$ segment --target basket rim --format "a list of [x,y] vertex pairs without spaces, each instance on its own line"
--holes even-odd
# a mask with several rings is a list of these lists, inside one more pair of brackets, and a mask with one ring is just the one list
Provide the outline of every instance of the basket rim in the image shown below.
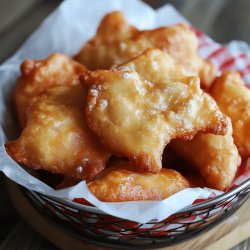
[[[187,206],[175,213],[176,214],[190,212],[208,207],[225,200],[233,196],[239,192],[245,189],[249,186],[250,188],[250,178],[248,178],[248,179],[239,185],[228,192],[226,192],[208,200],[196,204],[192,204]],[[31,191],[33,190],[27,190],[30,192],[34,193],[38,193],[46,199],[49,199],[53,201],[61,203],[71,208],[89,212],[100,214],[104,214],[109,215],[105,212],[104,212],[96,207],[86,205],[71,201],[71,200],[64,199],[52,196],[43,194],[39,192]]]

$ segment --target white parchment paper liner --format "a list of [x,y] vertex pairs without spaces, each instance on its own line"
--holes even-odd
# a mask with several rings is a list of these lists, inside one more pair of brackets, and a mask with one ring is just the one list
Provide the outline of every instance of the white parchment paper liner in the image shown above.
[[[197,199],[206,199],[213,193],[220,194],[221,192],[206,188],[188,188],[162,201],[116,202],[102,202],[90,193],[84,180],[73,187],[56,191],[44,183],[32,176],[8,156],[4,147],[4,143],[8,140],[17,137],[17,128],[15,119],[13,116],[13,108],[11,102],[11,92],[16,79],[19,75],[19,67],[21,62],[27,58],[44,58],[54,52],[60,52],[70,56],[74,55],[95,33],[101,19],[106,13],[116,10],[122,10],[130,23],[141,29],[147,29],[182,22],[187,22],[172,6],[168,5],[161,8],[156,11],[140,1],[134,0],[111,0],[107,1],[99,0],[92,1],[84,0],[66,0],[50,15],[13,56],[0,66],[0,121],[1,125],[0,130],[0,169],[9,178],[19,184],[27,188],[52,197],[71,200],[80,197],[84,198],[91,203],[104,212],[122,218],[142,223],[152,220],[160,221],[168,217],[186,206],[191,204]],[[238,50],[237,41],[231,46],[234,51]],[[244,47],[248,49],[247,44],[240,44],[240,48]]]

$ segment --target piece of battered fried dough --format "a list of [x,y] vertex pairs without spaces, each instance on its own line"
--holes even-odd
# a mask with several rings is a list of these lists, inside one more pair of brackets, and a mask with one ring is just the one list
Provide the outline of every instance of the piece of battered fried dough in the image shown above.
[[89,127],[99,138],[104,145],[111,150],[114,155],[128,157],[137,168],[137,171],[141,171],[158,172],[161,168],[161,158],[165,145],[175,138],[183,138],[190,139],[200,131],[209,132],[217,134],[225,134],[227,130],[227,122],[226,118],[219,110],[214,100],[200,89],[199,80],[197,77],[189,77],[182,74],[179,65],[175,65],[171,57],[160,50],[159,49],[149,50],[125,64],[110,70],[103,70],[88,72],[82,75],[81,79],[84,84],[93,85],[89,87],[86,116]]
[[47,58],[42,60],[25,60],[21,65],[21,75],[17,81],[14,91],[13,95],[19,121],[22,128],[25,126],[27,119],[27,110],[30,103],[33,97],[41,93],[48,88],[60,85],[74,85],[79,84],[78,76],[87,69],[82,65],[64,55],[57,53],[51,55]]
[[240,157],[232,136],[232,128],[230,127],[227,134],[223,136],[219,135],[207,134],[200,134],[196,135],[193,139],[189,141],[179,140],[174,140],[169,144],[171,148],[188,162],[192,165],[199,169],[200,173],[206,181],[207,187],[213,188],[219,190],[223,190],[231,184],[235,176],[238,166],[240,163]]
[[110,156],[109,152],[103,148],[96,137],[88,128],[85,120],[84,103],[85,96],[84,89],[80,84],[75,86],[62,86],[51,88],[36,97],[34,97],[29,110],[30,115],[26,126],[22,132],[21,136],[17,140],[11,141],[6,144],[6,150],[11,157],[18,162],[24,164],[33,169],[43,169],[53,173],[62,174],[66,177],[78,179],[91,179],[99,173],[104,168],[107,161]]
[[189,186],[188,182],[181,174],[174,170],[162,168],[160,172],[156,174],[148,173],[138,173],[134,172],[133,167],[129,161],[124,163],[116,164],[115,167],[112,167],[105,170],[92,182],[88,183],[88,188],[99,200],[109,202],[133,201],[144,200],[162,200],[188,187]]
[[217,103],[221,111],[225,114],[231,118],[233,127],[233,135],[235,143],[243,159],[250,156],[250,100],[250,90],[245,86],[244,82],[239,74],[235,72],[228,72],[219,77],[212,86],[210,93]]
[[88,42],[76,56],[75,58],[92,70],[101,69],[108,69],[111,65],[123,63],[142,53],[147,49],[152,48],[158,48],[172,56],[177,62],[183,66],[188,74],[199,76],[204,87],[208,87],[212,82],[216,75],[216,69],[212,63],[201,59],[198,54],[198,40],[194,32],[191,31],[185,24],[181,24],[173,26],[159,28],[152,30],[139,31],[134,27],[129,25],[125,19],[122,13],[117,11],[109,14],[104,17],[98,29],[96,36]]

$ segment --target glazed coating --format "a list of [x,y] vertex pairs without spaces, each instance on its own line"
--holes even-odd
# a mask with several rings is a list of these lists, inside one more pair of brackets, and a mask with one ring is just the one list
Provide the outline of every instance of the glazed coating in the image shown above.
[[33,99],[29,111],[30,115],[26,126],[22,132],[21,136],[16,140],[11,141],[6,144],[6,149],[8,153],[14,160],[27,166],[33,169],[43,169],[53,173],[62,174],[67,178],[76,179],[91,179],[97,175],[105,166],[110,156],[109,152],[103,148],[94,134],[88,129],[85,118],[84,106],[85,94],[84,88],[80,85],[74,86],[63,86],[51,88]]
[[133,171],[134,167],[129,163],[121,163],[117,165],[106,170],[92,182],[88,183],[88,188],[99,200],[107,202],[135,201],[142,200],[162,200],[190,186],[187,181],[181,174],[174,170],[162,168],[160,172],[156,174],[148,173],[137,173]]
[[239,74],[235,72],[228,72],[219,77],[212,86],[210,93],[217,103],[221,111],[225,114],[231,118],[233,127],[233,133],[234,141],[237,147],[242,158],[246,158],[250,156],[250,100],[250,90],[245,86],[244,82]]
[[231,184],[234,178],[239,165],[241,161],[239,154],[234,142],[232,135],[232,129],[230,129],[227,134],[223,136],[219,135],[207,134],[199,134],[189,141],[179,140],[174,140],[169,144],[171,148],[188,162],[199,170],[207,185],[207,187],[213,188],[219,190],[223,190]]
[[96,36],[87,43],[75,57],[78,61],[82,63],[92,70],[101,69],[108,69],[111,65],[123,63],[142,53],[147,49],[152,48],[158,48],[172,56],[177,63],[181,64],[189,75],[199,76],[202,84],[206,89],[216,77],[216,70],[213,64],[200,58],[198,54],[198,40],[194,32],[190,30],[188,26],[184,24],[159,28],[151,30],[140,31],[128,24],[128,23],[121,12],[117,11],[109,14],[104,17],[97,31]]
[[27,110],[33,98],[47,89],[51,87],[62,85],[75,85],[79,84],[79,75],[83,73],[87,69],[82,65],[64,55],[56,53],[49,56],[48,58],[40,60],[25,60],[21,65],[21,75],[18,79],[13,93],[13,97],[17,112],[19,123],[23,129],[25,125],[27,120]]
[[84,85],[90,85],[88,93],[87,110],[86,114],[89,127],[99,138],[100,140],[114,155],[126,157],[131,160],[137,171],[148,171],[156,174],[162,167],[161,158],[164,148],[172,139],[179,138],[190,139],[199,132],[203,131],[218,134],[225,134],[227,131],[227,119],[219,110],[214,100],[200,89],[199,80],[197,77],[191,77],[183,75],[179,66],[174,63],[170,56],[157,49],[149,50],[128,62],[109,71],[105,70],[94,71],[85,73],[81,78]]

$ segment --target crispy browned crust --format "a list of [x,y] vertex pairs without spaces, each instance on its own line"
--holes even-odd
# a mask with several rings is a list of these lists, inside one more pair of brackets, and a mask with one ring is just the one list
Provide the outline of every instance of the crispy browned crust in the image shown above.
[[245,86],[244,82],[239,73],[235,72],[228,72],[223,74],[218,78],[212,86],[210,93],[217,103],[221,111],[225,114],[231,118],[233,127],[233,135],[234,141],[237,147],[242,158],[246,158],[250,156],[250,100],[250,90]]
[[58,174],[62,174],[66,177],[77,180],[85,179],[90,180],[94,178],[99,172],[105,168],[106,163],[110,157],[110,153],[100,144],[96,136],[88,129],[85,118],[84,106],[85,92],[84,88],[80,85],[74,86],[63,86],[51,88],[47,90],[40,95],[33,98],[29,111],[29,120],[21,135],[17,140],[11,141],[6,144],[6,149],[9,155],[15,160],[33,169],[43,169]]
[[226,117],[219,110],[214,100],[200,89],[198,77],[190,77],[183,74],[180,66],[175,64],[171,58],[158,49],[148,51],[126,63],[108,70],[90,71],[85,73],[81,78],[82,83],[89,86],[86,115],[89,128],[98,136],[100,140],[114,155],[128,157],[139,171],[148,171],[154,173],[158,172],[161,168],[161,157],[165,146],[173,139],[179,138],[192,139],[197,133],[202,132],[218,134],[226,134],[228,125]]
[[88,187],[90,190],[99,200],[109,202],[129,201],[148,200],[162,200],[188,187],[189,185],[187,181],[181,174],[174,170],[170,169],[162,169],[159,173],[155,174],[149,173],[138,173],[134,172],[134,168],[129,162],[117,164],[106,170],[92,182],[88,183]]
[[125,62],[150,48],[157,48],[169,54],[180,64],[181,64],[190,75],[195,75],[200,77],[202,86],[207,89],[216,77],[216,69],[212,63],[201,59],[198,54],[198,40],[194,32],[190,30],[188,26],[184,24],[180,24],[173,26],[163,27],[151,30],[140,31],[128,24],[122,13],[123,12],[116,11],[105,16],[101,22],[95,37],[90,40],[81,50],[76,56],[75,59],[87,66],[90,70],[103,69],[107,69],[111,66]]
[[27,110],[32,99],[32,98],[41,93],[45,90],[51,87],[62,85],[74,85],[79,84],[78,78],[86,69],[83,65],[71,59],[64,55],[56,53],[49,56],[48,58],[40,60],[26,60],[20,65],[21,75],[18,79],[13,93],[13,97],[17,112],[19,122],[23,129],[25,125],[27,120]]
[[22,146],[19,142],[18,140],[12,140],[5,144],[5,148],[7,152],[13,159],[17,161],[17,158],[20,163],[26,164],[26,157],[25,152]]

